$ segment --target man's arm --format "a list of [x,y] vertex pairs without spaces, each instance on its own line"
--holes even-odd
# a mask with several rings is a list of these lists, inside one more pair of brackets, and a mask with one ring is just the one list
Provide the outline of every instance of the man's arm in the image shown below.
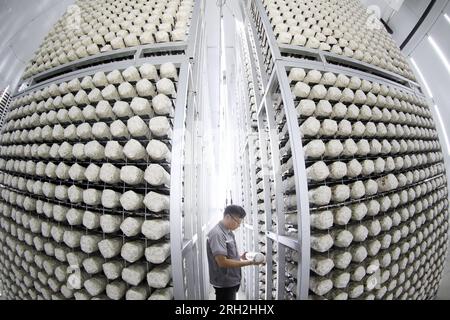
[[230,259],[223,255],[217,255],[215,256],[215,260],[220,268],[239,268],[252,265],[258,264],[254,262],[249,260],[236,260]]

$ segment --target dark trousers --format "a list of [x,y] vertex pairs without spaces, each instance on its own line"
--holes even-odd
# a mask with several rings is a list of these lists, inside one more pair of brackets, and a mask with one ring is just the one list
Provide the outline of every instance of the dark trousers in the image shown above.
[[216,295],[216,300],[236,300],[236,295],[240,287],[240,285],[233,287],[222,288],[218,288],[214,287]]

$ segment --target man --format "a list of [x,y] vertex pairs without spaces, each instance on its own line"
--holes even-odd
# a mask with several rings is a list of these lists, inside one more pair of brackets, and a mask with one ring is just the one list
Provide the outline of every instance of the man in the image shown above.
[[241,206],[231,205],[225,208],[223,219],[207,234],[207,255],[209,268],[210,282],[215,289],[217,300],[235,300],[240,286],[241,278],[241,267],[249,266],[259,264],[245,259],[245,253],[240,257],[238,253],[237,247],[233,230],[237,229],[246,215],[245,211]]

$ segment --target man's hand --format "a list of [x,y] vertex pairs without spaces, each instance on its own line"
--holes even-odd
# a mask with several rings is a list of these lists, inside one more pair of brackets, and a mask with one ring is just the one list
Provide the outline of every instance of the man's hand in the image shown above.
[[264,265],[266,263],[265,260],[265,258],[263,261],[259,262],[257,262],[253,260],[251,261],[247,259],[246,254],[248,252],[244,252],[241,256],[242,257],[240,257],[242,261],[245,261],[250,263],[247,265]]
[[264,265],[266,263],[265,260],[265,259],[262,261],[258,261],[254,260],[252,261],[253,263],[252,264],[257,266],[260,265]]
[[230,259],[225,256],[222,255],[218,255],[214,257],[219,267],[224,268],[239,268],[247,266],[256,265],[260,264],[250,260],[236,260]]
[[260,265],[264,265],[265,263],[265,258],[263,261],[259,262],[258,262],[254,260],[250,260],[246,259],[243,261],[247,261],[251,263],[248,265],[253,265],[257,266]]
[[255,265],[265,265],[266,264],[266,260],[264,259],[263,261],[259,262],[255,262]]

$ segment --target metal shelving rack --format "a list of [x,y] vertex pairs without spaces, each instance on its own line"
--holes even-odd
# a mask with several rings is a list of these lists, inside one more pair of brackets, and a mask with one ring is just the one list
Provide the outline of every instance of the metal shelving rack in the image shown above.
[[[272,289],[271,276],[275,270],[277,275],[276,299],[285,299],[286,255],[288,250],[298,253],[298,265],[296,277],[296,299],[309,299],[310,259],[310,211],[308,195],[308,188],[303,143],[301,134],[287,72],[294,68],[302,68],[307,71],[312,69],[320,71],[340,73],[396,87],[420,97],[424,97],[419,84],[396,74],[358,60],[304,47],[278,44],[268,17],[261,0],[247,0],[240,5],[244,13],[247,39],[255,38],[256,44],[253,48],[255,57],[251,62],[257,64],[252,66],[253,71],[260,70],[263,84],[263,93],[258,98],[258,121],[259,137],[264,175],[264,200],[266,221],[272,221],[272,215],[276,216],[277,223],[274,230],[266,225],[267,258],[265,299],[271,299],[270,293]],[[297,207],[298,231],[295,238],[287,236],[284,227],[286,209],[283,200],[282,172],[280,160],[280,135],[290,138],[287,143],[290,143],[293,165],[293,173],[295,177],[295,191]],[[271,247],[278,244],[278,255],[276,271],[273,265]],[[280,114],[285,117],[286,126],[282,130],[278,127]],[[276,194],[272,195],[270,188],[272,184]],[[273,199],[275,199],[275,208],[270,207]]]
[[[260,94],[259,72],[254,69],[254,64],[251,53],[252,43],[245,33],[237,33],[236,38],[236,42],[238,46],[238,53],[241,59],[245,61],[245,66],[243,67],[236,65],[236,72],[238,81],[237,92],[239,98],[237,112],[239,116],[240,122],[238,126],[241,131],[241,159],[240,163],[241,175],[241,185],[242,197],[241,202],[247,213],[242,229],[243,250],[246,252],[258,252],[260,244],[258,213],[257,173],[259,169],[257,161],[257,152],[258,130],[255,117],[256,113],[256,106],[259,104]],[[246,298],[252,300],[259,299],[260,284],[259,277],[259,267],[253,267],[243,269]]]
[[102,53],[66,64],[43,72],[21,82],[12,98],[17,99],[32,91],[41,89],[52,83],[57,83],[69,79],[77,78],[103,71],[122,70],[130,66],[137,66],[147,63],[158,65],[167,62],[173,63],[179,69],[179,79],[177,83],[177,95],[174,103],[175,113],[173,118],[172,159],[170,166],[171,185],[170,190],[170,238],[173,293],[175,299],[203,299],[208,296],[204,281],[203,244],[205,240],[207,209],[203,206],[200,189],[204,189],[202,165],[199,161],[203,152],[201,144],[201,127],[197,125],[203,116],[202,89],[200,82],[204,64],[200,63],[205,54],[206,47],[204,41],[205,23],[204,18],[205,0],[197,0],[194,4],[193,13],[187,42],[180,42],[145,45]]
[[9,105],[11,101],[11,97],[9,91],[9,87],[8,87],[1,93],[0,100],[0,133],[7,115],[9,111]]
[[[256,189],[255,164],[252,159],[256,158],[254,151],[255,143],[257,138],[255,134],[248,136],[245,142],[245,146],[242,151],[242,171],[241,175],[242,183],[242,203],[247,215],[244,221],[242,233],[243,251],[246,252],[253,252],[258,251],[259,240],[258,229],[258,213]],[[258,272],[258,268],[253,267],[251,268],[245,268],[243,271],[245,286],[244,286],[247,298],[253,300],[257,299],[259,289]]]

